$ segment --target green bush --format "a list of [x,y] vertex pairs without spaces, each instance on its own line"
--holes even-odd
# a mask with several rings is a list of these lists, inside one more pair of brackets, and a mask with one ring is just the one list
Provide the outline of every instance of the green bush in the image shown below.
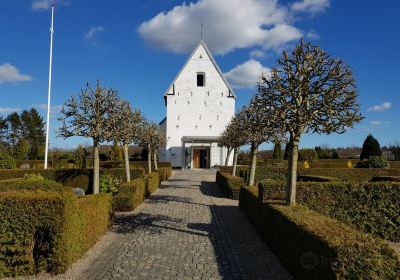
[[[297,185],[297,202],[306,206],[324,215],[326,215],[353,226],[357,229],[394,242],[400,242],[400,183],[390,182],[355,184],[340,182],[329,182],[325,183],[307,182],[299,182]],[[263,189],[263,200],[283,200],[286,196],[286,185],[285,181],[278,181],[266,180],[259,183],[259,188]]]
[[[33,173],[42,175],[44,178],[58,182],[66,186],[74,188],[81,188],[87,193],[92,193],[92,182],[93,174],[91,169],[58,169],[36,170],[31,170],[18,169],[14,170],[0,170],[0,180],[15,178],[23,178],[27,174],[31,174]],[[100,169],[100,175],[109,174],[113,176],[122,180],[125,180],[125,170],[120,168],[118,169]],[[145,175],[144,169],[140,168],[136,168],[134,169],[130,169],[131,179],[141,178]]]
[[128,182],[122,183],[119,187],[118,193],[113,196],[113,203],[115,211],[132,211],[144,201],[145,197],[145,193],[146,183],[144,178],[139,178]]
[[159,176],[158,172],[152,172],[151,174],[147,174],[146,177],[147,186],[146,189],[146,196],[147,196],[151,194],[155,191],[157,190],[160,185]]
[[15,169],[16,167],[16,162],[14,158],[7,154],[2,152],[0,152],[0,169]]
[[172,173],[172,168],[170,167],[160,167],[159,169],[158,167],[158,171],[160,178],[160,182],[165,181],[166,181],[171,177]]
[[389,162],[384,159],[381,157],[371,157],[369,158],[359,162],[356,164],[356,168],[388,168],[390,167]]
[[216,182],[220,189],[224,194],[227,197],[235,200],[239,199],[239,192],[241,187],[245,185],[244,181],[241,177],[233,176],[229,174],[225,173],[221,173],[220,171],[217,171],[216,178]]
[[79,198],[71,193],[61,192],[26,191],[9,191],[0,194],[0,277],[7,276],[14,276],[34,274],[43,271],[54,273],[64,272],[70,265],[81,257],[110,226],[112,211],[111,195],[103,195],[87,196]]
[[120,178],[117,178],[110,174],[103,174],[102,176],[101,174],[99,181],[100,189],[100,193],[109,193],[114,194],[118,192],[118,188],[122,181]]
[[367,234],[360,232],[345,224],[317,213],[303,206],[288,207],[278,203],[260,203],[253,189],[241,188],[239,204],[241,209],[247,216],[262,237],[289,271],[295,279],[400,279],[400,263],[394,251],[384,242]]
[[42,179],[32,179],[16,178],[14,179],[0,180],[0,192],[4,192],[10,190],[34,190],[51,191],[55,191],[60,192],[64,190],[64,188],[61,184],[56,182],[52,180]]

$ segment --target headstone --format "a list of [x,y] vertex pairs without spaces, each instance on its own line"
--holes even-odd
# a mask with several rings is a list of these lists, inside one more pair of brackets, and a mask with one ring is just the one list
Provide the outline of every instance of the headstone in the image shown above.
[[20,169],[30,169],[30,165],[28,163],[24,163],[20,165]]
[[83,196],[85,195],[85,191],[81,188],[74,188],[73,191],[74,194],[78,196]]

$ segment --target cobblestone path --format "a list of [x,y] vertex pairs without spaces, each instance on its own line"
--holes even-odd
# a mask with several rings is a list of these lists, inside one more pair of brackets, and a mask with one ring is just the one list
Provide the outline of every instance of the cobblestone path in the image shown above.
[[123,214],[118,214],[115,219],[113,231],[116,236],[113,240],[80,275],[80,279],[252,279],[292,279],[287,272],[256,233],[243,214],[239,210],[237,201],[223,198],[215,183],[215,172],[208,170],[202,171],[176,171],[169,181],[164,183],[135,213]]

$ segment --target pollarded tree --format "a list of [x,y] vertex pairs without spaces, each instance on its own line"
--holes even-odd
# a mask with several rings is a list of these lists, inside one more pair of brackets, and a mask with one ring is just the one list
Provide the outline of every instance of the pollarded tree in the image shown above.
[[[231,120],[224,131],[221,135],[220,139],[223,138],[220,141],[221,144],[231,148],[234,153],[233,160],[232,175],[235,176],[236,174],[237,163],[238,155],[240,147],[246,144],[246,136],[243,132],[241,126],[240,120],[238,118],[238,114],[236,114]],[[227,159],[225,165],[229,164],[228,163],[229,154],[228,152]]]
[[364,141],[361,152],[360,159],[361,160],[367,159],[371,157],[380,157],[382,156],[382,152],[378,140],[370,134],[369,134]]
[[229,129],[225,129],[221,134],[218,139],[218,145],[222,147],[226,147],[227,149],[227,155],[225,161],[225,166],[227,166],[228,165],[230,156],[233,149],[232,145],[230,144],[232,143],[229,131],[227,130]]
[[260,99],[265,106],[272,106],[276,111],[282,111],[285,129],[289,135],[290,155],[288,166],[288,192],[287,201],[288,205],[294,205],[296,201],[297,166],[298,158],[298,148],[302,133],[316,133],[321,134],[344,133],[346,129],[351,127],[362,120],[359,110],[355,81],[351,70],[339,59],[332,57],[320,48],[302,40],[294,49],[290,55],[284,51],[282,56],[278,60],[278,67],[273,68],[269,79],[265,79],[259,93]]
[[165,146],[166,142],[166,132],[158,125],[157,124],[157,129],[155,129],[153,138],[152,139],[151,144],[151,148],[153,155],[153,159],[155,170],[156,171],[158,171],[157,156],[158,150],[159,152],[159,147],[164,146]]
[[114,114],[111,125],[109,129],[110,131],[108,140],[117,142],[121,144],[123,148],[124,165],[125,169],[126,181],[130,183],[130,174],[129,157],[128,150],[130,144],[139,142],[139,136],[140,128],[143,124],[144,118],[142,114],[139,109],[132,110],[129,102],[120,100],[119,103],[119,108]]
[[151,162],[152,154],[156,152],[158,140],[157,139],[160,127],[159,126],[159,125],[151,121],[144,121],[140,129],[139,136],[139,141],[141,145],[147,149],[148,153],[148,171],[149,175],[152,171],[152,169]]
[[278,140],[281,141],[284,139],[283,125],[281,123],[282,118],[280,110],[275,110],[270,106],[265,106],[260,101],[259,97],[256,95],[251,101],[249,105],[245,106],[237,115],[237,121],[243,134],[246,139],[246,144],[250,145],[250,154],[251,160],[248,184],[250,186],[254,185],[258,147],[265,142],[269,142]]
[[117,91],[103,87],[98,81],[95,88],[93,88],[88,84],[77,97],[73,95],[64,105],[62,111],[63,117],[59,119],[64,123],[59,130],[59,136],[64,138],[64,139],[75,136],[89,137],[93,139],[94,158],[93,169],[93,193],[99,193],[99,148],[101,143],[109,139],[111,120],[112,117],[118,109],[119,99]]

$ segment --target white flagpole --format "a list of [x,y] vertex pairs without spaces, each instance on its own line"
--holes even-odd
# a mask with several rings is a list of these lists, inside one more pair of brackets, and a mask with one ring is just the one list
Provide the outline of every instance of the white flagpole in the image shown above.
[[48,158],[49,138],[49,130],[50,114],[51,102],[50,104],[51,92],[52,72],[52,59],[53,43],[54,27],[53,29],[54,11],[54,5],[52,5],[51,8],[52,13],[51,14],[51,18],[50,39],[50,53],[49,70],[48,91],[48,97],[47,112],[46,131],[45,156],[44,169],[47,169],[48,165]]

